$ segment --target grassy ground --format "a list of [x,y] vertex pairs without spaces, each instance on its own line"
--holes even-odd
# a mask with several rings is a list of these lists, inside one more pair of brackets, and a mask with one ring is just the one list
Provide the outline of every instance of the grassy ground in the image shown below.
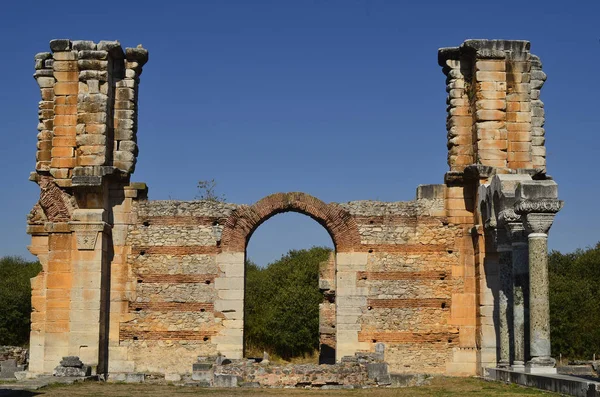
[[37,395],[49,397],[82,396],[92,396],[97,397],[108,396],[112,397],[123,396],[141,396],[145,397],[199,395],[214,397],[231,397],[243,395],[264,396],[311,396],[386,397],[401,397],[405,396],[418,397],[450,397],[487,396],[548,396],[557,394],[543,392],[533,389],[470,378],[435,378],[430,385],[417,387],[392,389],[385,388],[377,389],[351,390],[315,390],[293,389],[215,389],[188,387],[163,386],[144,384],[136,385],[87,382],[68,386],[53,386],[34,392],[15,392],[5,395],[0,384],[0,396],[32,396]]

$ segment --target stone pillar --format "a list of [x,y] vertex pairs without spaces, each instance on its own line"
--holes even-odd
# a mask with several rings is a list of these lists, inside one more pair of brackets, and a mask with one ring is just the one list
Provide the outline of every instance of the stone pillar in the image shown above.
[[511,366],[514,371],[524,371],[526,356],[526,320],[528,316],[529,276],[528,251],[527,239],[521,219],[511,208],[501,212],[500,217],[504,224],[508,238],[511,244],[512,280],[512,343],[513,349]]
[[138,83],[142,68],[148,59],[148,52],[140,47],[123,49],[118,42],[72,41],[64,38],[50,41],[50,51],[35,55],[35,77],[40,87],[42,100],[39,105],[38,140],[35,171],[29,177],[40,186],[40,199],[28,216],[28,233],[33,236],[32,251],[40,260],[44,269],[32,282],[32,319],[30,372],[37,374],[51,373],[65,355],[79,356],[82,361],[102,373],[107,371],[110,300],[111,263],[115,258],[112,230],[116,230],[121,238],[127,229],[123,226],[113,229],[115,217],[109,191],[127,190],[137,154],[136,133]]
[[336,255],[336,322],[336,362],[340,362],[343,356],[352,356],[358,351],[370,351],[372,346],[370,342],[362,341],[359,340],[359,334],[362,329],[361,318],[367,307],[367,298],[368,292],[366,287],[357,287],[358,272],[367,270],[367,262],[368,254],[365,252],[338,252]]
[[512,311],[510,305],[512,301],[512,266],[511,247],[508,242],[498,243],[499,262],[498,260],[499,268],[498,270],[499,274],[500,284],[498,300],[499,310],[499,353],[498,368],[508,368],[510,365],[510,329],[509,325],[510,321],[510,314]]
[[551,356],[550,329],[549,291],[547,242],[548,232],[553,222],[555,215],[561,208],[563,203],[556,199],[557,193],[557,184],[552,181],[533,181],[520,184],[516,194],[520,200],[515,204],[515,211],[523,216],[525,228],[528,235],[529,251],[530,294],[529,299],[530,334],[530,358],[526,366],[526,371],[532,373],[555,373],[555,361]]
[[107,281],[108,273],[107,269],[108,259],[107,252],[110,235],[110,227],[106,222],[106,211],[102,209],[76,209],[73,214],[72,219],[69,223],[70,229],[74,232],[75,244],[71,253],[71,295],[69,325],[70,331],[68,335],[69,343],[68,355],[77,356],[88,365],[92,366],[94,372],[105,373],[107,365],[106,328],[107,324],[106,311],[108,288]]

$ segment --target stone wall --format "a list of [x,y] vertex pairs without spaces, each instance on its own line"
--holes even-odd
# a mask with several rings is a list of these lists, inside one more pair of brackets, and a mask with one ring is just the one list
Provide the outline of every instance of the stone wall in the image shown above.
[[[149,56],[142,47],[122,49],[118,42],[52,40],[51,53],[36,54],[35,77],[41,90],[35,171],[29,178],[40,186],[40,198],[28,217],[28,231],[32,236],[30,251],[38,257],[44,270],[32,280],[31,374],[51,373],[63,356],[77,356],[96,373],[123,374],[140,373],[188,374],[198,356],[243,357],[244,292],[244,263],[247,244],[254,231],[271,216],[290,211],[310,216],[327,230],[335,244],[335,254],[321,269],[321,345],[334,350],[336,363],[359,352],[373,352],[376,346],[385,346],[385,360],[395,373],[439,373],[464,376],[481,373],[482,368],[510,362],[517,366],[532,357],[533,367],[551,364],[547,325],[546,234],[559,207],[556,184],[546,176],[544,112],[539,93],[545,79],[539,58],[531,54],[528,41],[468,40],[459,47],[439,49],[439,62],[447,78],[448,112],[447,122],[449,172],[444,175],[444,185],[419,185],[415,200],[407,202],[358,201],[329,204],[302,192],[274,193],[249,206],[209,201],[148,201],[146,184],[130,182],[137,155],[137,101],[141,71]],[[533,306],[531,328],[540,338],[533,343],[525,339],[529,301]],[[529,258],[535,279],[530,302],[527,284]],[[508,307],[515,302],[513,313],[521,313],[510,320]],[[517,343],[512,354],[506,346]]]
[[[332,297],[321,304],[321,343],[335,350],[338,343],[347,341],[354,349],[371,351],[378,342],[385,343],[389,349],[386,359],[395,372],[413,372],[444,373],[448,362],[452,361],[452,349],[458,345],[458,328],[451,320],[453,294],[464,292],[463,279],[453,277],[452,268],[459,263],[459,254],[453,251],[460,229],[447,222],[443,186],[438,186],[434,196],[410,202],[389,203],[366,201],[327,205],[344,212],[346,222],[355,224],[360,242],[353,247],[355,254],[337,253],[350,258],[342,272],[334,256],[321,267],[321,289]],[[218,340],[234,325],[240,334],[243,330],[243,267],[229,276],[242,282],[235,290],[219,288],[231,265],[219,263],[219,255],[227,248],[221,246],[222,227],[230,224],[240,208],[246,210],[246,206],[209,202],[141,201],[133,205],[135,223],[129,226],[125,245],[132,251],[127,257],[128,279],[124,282],[132,287],[127,296],[128,315],[119,323],[119,347],[127,347],[128,360],[134,362],[136,372],[187,372],[197,356],[222,353]],[[279,211],[277,203],[294,201],[276,195],[266,199],[274,213]],[[346,308],[339,305],[340,294],[351,295],[352,306]],[[315,203],[315,198],[302,194],[289,194],[298,201]],[[240,307],[232,307],[226,303],[230,294],[241,303]],[[352,258],[358,251],[364,260],[362,264],[353,263]],[[241,311],[239,320],[227,318],[236,311]],[[172,362],[166,358],[176,350],[177,359]],[[355,339],[349,338],[343,331],[354,331]],[[336,283],[335,277],[342,278],[342,284]],[[288,210],[298,210],[292,204]],[[310,216],[312,209],[304,209]]]

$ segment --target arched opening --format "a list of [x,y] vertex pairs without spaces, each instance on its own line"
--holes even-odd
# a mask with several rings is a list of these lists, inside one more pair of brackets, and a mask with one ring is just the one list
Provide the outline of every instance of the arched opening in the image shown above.
[[[246,280],[245,271],[246,249],[251,236],[260,225],[275,215],[286,212],[293,212],[307,215],[323,227],[331,238],[335,251],[331,278],[334,290],[340,276],[337,270],[341,263],[350,269],[356,260],[360,261],[364,260],[363,256],[356,257],[354,253],[362,250],[358,228],[354,219],[343,207],[335,203],[327,204],[316,198],[304,193],[293,192],[289,193],[277,193],[266,197],[250,206],[241,206],[235,209],[224,223],[221,240],[221,253],[216,257],[221,273],[215,284],[217,295],[214,308],[224,316],[223,327],[213,339],[219,352],[227,357],[240,358],[244,357],[244,300]],[[339,360],[341,356],[351,354],[358,344],[357,331],[345,332],[343,341],[338,338],[340,331],[338,326],[334,327],[335,342],[335,360]],[[349,285],[354,282],[357,273],[350,271],[344,274],[344,282]],[[332,317],[338,322],[339,295],[335,300],[331,299],[335,313]],[[346,288],[345,306],[350,305],[353,301],[351,295],[353,288]]]
[[274,216],[259,226],[248,241],[245,264],[244,327],[244,356],[248,358],[263,358],[263,352],[267,352],[271,359],[275,357],[294,362],[331,364],[335,363],[335,255],[333,241],[327,230],[307,216],[291,211]]

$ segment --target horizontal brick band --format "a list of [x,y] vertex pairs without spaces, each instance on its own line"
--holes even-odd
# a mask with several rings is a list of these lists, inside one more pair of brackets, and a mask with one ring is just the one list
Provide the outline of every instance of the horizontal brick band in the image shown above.
[[448,248],[447,246],[440,244],[433,244],[429,245],[421,244],[376,244],[372,245],[362,244],[369,252],[398,253],[418,253],[441,252],[446,252],[449,250],[454,250],[454,248]]
[[212,283],[217,275],[215,274],[143,274],[138,276],[138,282],[149,283],[171,283],[169,284],[178,283]]
[[142,219],[138,222],[144,225],[166,225],[189,226],[212,226],[216,222],[219,224],[223,224],[226,220],[226,218],[218,218],[207,216],[150,216]]
[[411,280],[434,279],[443,280],[448,277],[448,273],[445,271],[433,271],[411,272],[393,271],[371,272],[358,271],[357,274],[357,280]]
[[131,340],[185,340],[189,341],[198,340],[207,340],[212,336],[217,335],[217,331],[213,330],[195,331],[141,331],[129,328],[130,327],[121,327],[119,337],[120,341]]
[[195,302],[129,302],[129,311],[159,311],[182,312],[200,312],[204,311],[211,312],[215,309],[213,303]]
[[450,307],[450,300],[442,298],[425,298],[421,299],[369,299],[367,303],[369,308],[424,308],[428,307],[433,308],[439,308],[446,309]]
[[456,342],[459,334],[447,332],[403,332],[399,331],[397,332],[393,331],[391,332],[359,332],[358,338],[359,342],[367,342],[410,343],[451,343]]
[[181,255],[204,254],[217,254],[221,251],[219,247],[215,246],[144,246],[137,247],[133,247],[132,253],[136,253],[142,255],[164,254],[165,255]]
[[441,223],[446,223],[447,219],[443,217],[421,216],[397,215],[385,215],[381,216],[353,216],[358,225],[386,225],[409,226],[414,226],[418,224],[425,225],[438,225]]

